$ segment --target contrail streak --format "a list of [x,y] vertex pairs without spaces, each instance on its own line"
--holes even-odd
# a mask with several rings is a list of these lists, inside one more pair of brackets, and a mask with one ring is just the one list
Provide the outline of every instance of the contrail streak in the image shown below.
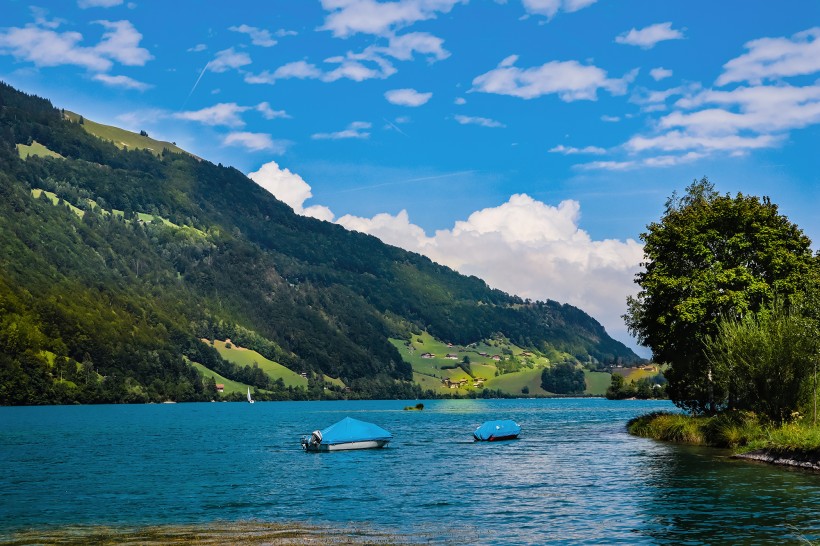
[[414,178],[398,181],[388,182],[377,184],[350,188],[333,192],[326,192],[322,195],[330,195],[370,189],[388,186],[424,181],[454,177],[469,174],[476,172],[475,170],[467,170],[458,172],[432,176]]
[[202,70],[200,74],[180,109],[180,110],[184,109],[197,86],[207,70],[207,69],[210,64],[210,60]]
[[384,117],[383,119],[388,125],[394,129],[399,133],[407,137],[410,137],[396,125]]

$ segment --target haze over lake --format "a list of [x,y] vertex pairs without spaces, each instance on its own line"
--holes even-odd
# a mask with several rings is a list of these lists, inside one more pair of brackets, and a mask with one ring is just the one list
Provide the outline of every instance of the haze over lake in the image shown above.
[[[316,525],[336,530],[364,528],[394,534],[408,542],[463,543],[632,543],[694,544],[798,542],[800,536],[816,539],[820,532],[820,475],[728,459],[723,451],[669,445],[629,436],[623,428],[628,418],[657,409],[674,409],[664,401],[609,401],[601,399],[540,399],[536,400],[427,400],[423,411],[403,411],[406,401],[234,403],[0,408],[0,466],[6,470],[0,478],[0,539],[8,539],[14,531],[77,525],[166,525],[248,521]],[[373,422],[392,432],[395,438],[386,450],[306,454],[299,447],[299,436],[329,425],[346,416]],[[514,418],[523,428],[520,440],[498,443],[473,443],[470,432],[484,420]]]

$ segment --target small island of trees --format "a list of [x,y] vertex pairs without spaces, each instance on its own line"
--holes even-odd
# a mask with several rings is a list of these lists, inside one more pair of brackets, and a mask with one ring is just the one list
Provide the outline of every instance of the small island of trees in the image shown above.
[[[673,193],[659,222],[650,224],[641,238],[645,245],[645,269],[635,277],[640,293],[628,299],[628,311],[624,318],[631,333],[653,352],[654,361],[668,365],[665,374],[669,398],[690,415],[652,414],[629,423],[632,433],[665,439],[732,447],[819,450],[816,418],[817,366],[820,355],[820,258],[811,251],[811,241],[766,197],[718,195],[708,178],[694,181],[680,198]],[[790,439],[778,445],[778,437]]]

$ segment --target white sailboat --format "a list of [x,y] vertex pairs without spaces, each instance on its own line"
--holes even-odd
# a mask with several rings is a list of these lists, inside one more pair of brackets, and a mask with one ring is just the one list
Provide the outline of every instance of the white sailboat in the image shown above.
[[247,398],[248,402],[252,404],[255,402],[251,396],[250,389],[248,386]]

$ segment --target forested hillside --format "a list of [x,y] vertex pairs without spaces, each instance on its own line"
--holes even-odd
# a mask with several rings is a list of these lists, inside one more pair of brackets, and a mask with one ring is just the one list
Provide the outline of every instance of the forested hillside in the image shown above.
[[[325,375],[343,380],[347,397],[413,397],[425,395],[412,381],[412,370],[388,338],[404,338],[423,330],[447,342],[466,344],[501,334],[523,348],[564,351],[583,362],[635,362],[637,355],[609,337],[599,323],[577,308],[553,302],[527,302],[490,288],[478,278],[460,275],[423,257],[384,244],[371,236],[350,232],[334,224],[300,216],[235,169],[166,150],[158,156],[146,150],[123,150],[90,134],[46,100],[23,94],[0,82],[0,404],[209,400],[215,396],[213,382],[204,381],[192,362],[262,390],[268,398],[325,397],[322,389],[284,387],[254,367],[240,367],[227,361],[201,339],[231,339],[309,378]],[[48,154],[26,155],[35,149],[48,150]]]

